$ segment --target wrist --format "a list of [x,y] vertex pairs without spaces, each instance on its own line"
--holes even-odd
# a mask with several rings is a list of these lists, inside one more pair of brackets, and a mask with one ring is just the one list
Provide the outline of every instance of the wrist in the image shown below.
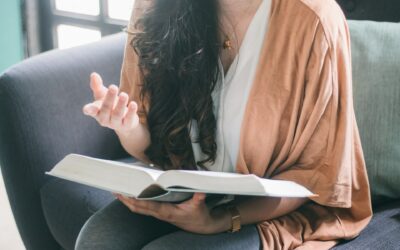
[[137,132],[139,126],[137,126],[133,128],[128,130],[119,129],[115,129],[115,133],[119,136],[117,137],[124,138],[128,138],[133,134]]
[[213,220],[216,223],[209,223],[212,224],[211,233],[217,233],[229,231],[232,227],[232,223],[231,216],[230,212],[227,209],[222,207],[219,207],[212,210],[212,214]]
[[229,211],[231,218],[231,228],[227,231],[233,233],[239,231],[241,228],[241,216],[239,212],[239,211],[236,206],[232,205],[231,205],[227,207],[228,212]]

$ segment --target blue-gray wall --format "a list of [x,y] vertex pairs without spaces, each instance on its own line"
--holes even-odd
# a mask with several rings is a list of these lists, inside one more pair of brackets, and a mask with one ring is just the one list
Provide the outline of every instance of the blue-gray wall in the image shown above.
[[21,17],[20,8],[20,0],[0,0],[0,73],[2,72],[10,66],[18,62],[23,59],[23,50]]

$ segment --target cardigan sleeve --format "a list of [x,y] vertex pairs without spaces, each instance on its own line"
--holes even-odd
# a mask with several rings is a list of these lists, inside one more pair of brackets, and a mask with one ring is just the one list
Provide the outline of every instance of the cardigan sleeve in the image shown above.
[[359,140],[353,106],[352,91],[351,56],[349,34],[347,24],[343,24],[332,36],[324,30],[320,23],[313,44],[312,51],[308,60],[304,82],[304,100],[300,107],[299,126],[295,129],[301,132],[297,145],[301,152],[296,162],[290,167],[272,176],[272,179],[292,180],[306,187],[319,196],[310,199],[322,205],[337,207],[348,208],[352,206],[352,187],[365,189],[365,197],[368,197],[368,185],[360,187],[359,183],[365,183],[366,176],[365,165]]
[[142,80],[142,74],[139,67],[139,63],[138,56],[131,44],[136,32],[140,32],[135,25],[136,22],[143,13],[148,5],[150,1],[146,0],[136,0],[131,14],[130,20],[127,27],[127,36],[124,51],[121,73],[120,80],[120,91],[129,94],[129,101],[135,101],[139,107],[137,112],[139,117],[140,123],[146,124],[146,116],[147,106],[146,102],[142,100],[140,96]]

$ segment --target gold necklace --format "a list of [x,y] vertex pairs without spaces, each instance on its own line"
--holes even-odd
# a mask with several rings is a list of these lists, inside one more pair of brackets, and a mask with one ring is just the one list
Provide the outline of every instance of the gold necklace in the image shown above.
[[[223,42],[222,44],[222,48],[225,50],[232,50],[233,48],[233,47],[232,41],[228,34],[225,33],[223,28],[221,30],[224,34],[225,37]],[[236,25],[231,25],[233,29],[233,34],[235,34],[236,28],[236,27],[239,23],[239,21],[238,21],[234,24]],[[246,10],[243,16],[246,16],[251,8],[252,7],[251,3]],[[232,23],[227,16],[226,17],[230,23]]]
[[232,50],[232,43],[229,37],[230,36],[224,35],[226,36],[222,46],[224,50],[225,49]]

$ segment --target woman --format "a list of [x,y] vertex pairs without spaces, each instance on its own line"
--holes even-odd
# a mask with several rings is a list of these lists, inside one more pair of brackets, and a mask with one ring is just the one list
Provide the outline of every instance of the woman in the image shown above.
[[[122,69],[120,89],[113,85],[108,88],[103,86],[99,75],[93,74],[91,80],[95,101],[83,107],[85,114],[92,116],[103,126],[114,129],[126,150],[136,158],[153,163],[165,169],[203,169],[255,174],[264,178],[291,180],[303,185],[320,196],[309,198],[258,198],[238,199],[213,209],[208,209],[204,194],[196,193],[191,200],[178,204],[141,201],[115,194],[118,199],[95,214],[88,220],[81,231],[76,244],[77,249],[260,249],[329,249],[343,239],[353,239],[367,225],[372,215],[368,181],[352,102],[351,59],[349,33],[345,18],[335,1],[301,0],[180,0],[137,0],[128,30],[128,37]],[[231,235],[226,231],[238,231]]]

